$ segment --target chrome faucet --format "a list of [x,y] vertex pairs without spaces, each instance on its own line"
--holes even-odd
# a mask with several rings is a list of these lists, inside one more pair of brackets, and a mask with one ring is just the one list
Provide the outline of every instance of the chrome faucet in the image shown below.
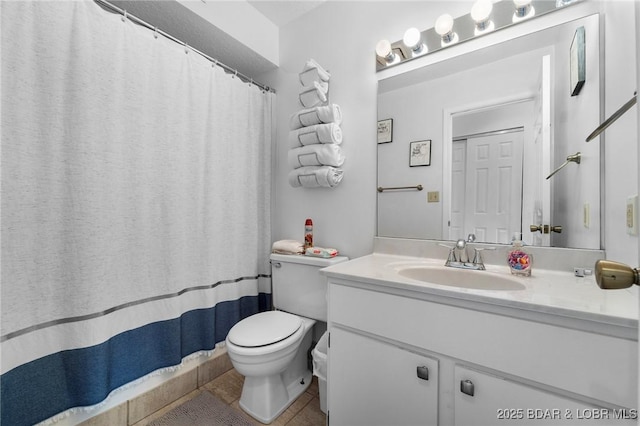
[[469,257],[466,245],[466,241],[462,239],[459,239],[452,250],[454,255],[455,260],[462,263],[469,263]]
[[481,254],[482,251],[486,249],[494,249],[493,247],[481,248],[477,247],[473,248],[473,256],[470,256],[468,251],[467,242],[471,242],[475,241],[475,234],[470,234],[467,240],[459,239],[453,247],[443,244],[438,244],[450,249],[448,257],[444,266],[464,269],[481,270],[485,270],[485,268]]

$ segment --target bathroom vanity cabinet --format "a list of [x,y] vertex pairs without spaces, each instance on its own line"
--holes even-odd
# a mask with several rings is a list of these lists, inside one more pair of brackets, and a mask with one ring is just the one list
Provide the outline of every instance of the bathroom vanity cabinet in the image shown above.
[[592,319],[568,318],[543,311],[535,312],[513,308],[506,309],[489,297],[481,297],[476,301],[469,295],[448,297],[446,291],[431,291],[423,286],[387,285],[380,279],[353,278],[338,272],[328,274],[329,323],[328,402],[329,425],[419,425],[580,424],[637,424],[637,339],[623,327],[619,331],[614,324],[595,323]]

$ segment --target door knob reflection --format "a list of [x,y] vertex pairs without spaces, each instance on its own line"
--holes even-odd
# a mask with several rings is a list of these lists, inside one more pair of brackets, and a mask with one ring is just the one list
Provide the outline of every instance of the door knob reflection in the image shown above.
[[530,232],[538,232],[546,234],[549,234],[549,232],[561,233],[562,231],[562,226],[558,225],[557,226],[543,225],[530,225]]

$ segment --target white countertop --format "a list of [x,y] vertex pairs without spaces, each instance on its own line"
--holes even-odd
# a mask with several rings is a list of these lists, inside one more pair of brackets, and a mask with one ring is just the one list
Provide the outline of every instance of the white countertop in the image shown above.
[[403,277],[397,271],[404,266],[443,266],[445,260],[374,253],[369,255],[322,269],[322,273],[331,279],[346,280],[357,283],[361,287],[375,290],[428,299],[441,303],[446,303],[560,325],[573,327],[604,334],[616,334],[622,337],[637,340],[638,314],[638,286],[620,290],[603,290],[598,287],[593,276],[575,277],[573,273],[554,270],[533,269],[531,277],[512,276],[507,266],[486,265],[487,271],[468,271],[473,274],[494,273],[515,278],[524,285],[524,290],[481,290],[434,284]]

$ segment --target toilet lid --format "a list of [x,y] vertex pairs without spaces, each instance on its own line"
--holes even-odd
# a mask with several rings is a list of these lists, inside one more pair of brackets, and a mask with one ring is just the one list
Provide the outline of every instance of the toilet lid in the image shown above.
[[250,316],[242,320],[232,327],[228,335],[229,341],[237,346],[248,347],[257,347],[269,345],[285,339],[289,337],[297,331],[302,325],[302,318],[285,312],[277,311],[269,311]]

